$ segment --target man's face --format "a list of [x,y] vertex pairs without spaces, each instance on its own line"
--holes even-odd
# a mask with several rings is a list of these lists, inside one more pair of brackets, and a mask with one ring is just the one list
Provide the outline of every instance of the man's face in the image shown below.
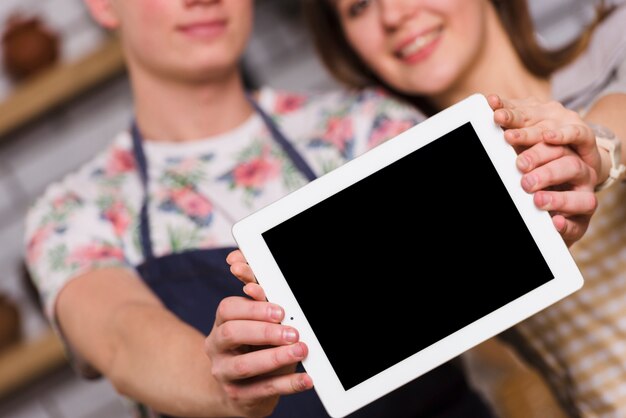
[[162,76],[200,82],[205,79],[219,77],[236,69],[251,32],[253,17],[253,0],[109,0],[113,11],[117,18],[129,65],[139,66],[145,71]]

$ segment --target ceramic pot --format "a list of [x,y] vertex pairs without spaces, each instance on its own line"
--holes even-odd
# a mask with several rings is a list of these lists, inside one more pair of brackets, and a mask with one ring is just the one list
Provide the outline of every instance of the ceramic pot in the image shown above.
[[59,57],[59,37],[44,25],[41,19],[35,17],[31,18],[25,18],[19,15],[12,15],[8,21],[2,39],[3,60],[6,72],[14,79],[18,81],[28,78],[55,64]]

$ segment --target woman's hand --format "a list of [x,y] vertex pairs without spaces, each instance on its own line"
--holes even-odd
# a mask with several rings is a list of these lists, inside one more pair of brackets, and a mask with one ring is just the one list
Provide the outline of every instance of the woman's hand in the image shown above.
[[225,298],[219,305],[213,329],[205,341],[205,351],[212,361],[212,374],[220,386],[230,409],[234,410],[237,416],[255,417],[268,415],[272,413],[281,395],[286,395],[301,392],[312,388],[312,381],[306,373],[294,373],[296,364],[305,358],[308,352],[307,346],[299,340],[298,332],[293,328],[279,324],[284,316],[284,310],[279,306],[265,301],[264,290],[254,282],[254,277],[241,252],[237,250],[228,255],[227,261],[231,266],[231,271],[245,283],[244,291],[251,299],[240,297]]
[[494,112],[494,121],[505,129],[505,139],[518,151],[517,167],[523,173],[522,186],[527,193],[533,193],[536,206],[550,212],[554,224],[568,246],[572,244],[582,237],[597,206],[597,201],[594,191],[602,164],[594,133],[576,113],[563,107],[560,103],[552,101],[545,103],[533,98],[518,100],[504,100],[495,95],[489,95],[488,100]]

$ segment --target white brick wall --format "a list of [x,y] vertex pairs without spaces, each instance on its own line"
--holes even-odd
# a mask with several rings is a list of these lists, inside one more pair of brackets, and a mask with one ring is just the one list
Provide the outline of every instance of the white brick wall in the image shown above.
[[257,8],[254,32],[245,56],[244,65],[253,75],[255,82],[293,91],[319,91],[331,89],[337,86],[317,59],[307,32],[303,30],[304,25],[299,16],[289,12],[283,12],[281,16],[281,23],[277,25],[277,10],[284,8],[285,0],[265,0],[257,3]]
[[[23,217],[28,206],[43,190],[48,183],[59,178],[80,165],[109,142],[115,134],[128,125],[132,107],[127,81],[120,79],[57,110],[52,114],[28,126],[0,143],[0,245],[3,250],[0,254],[0,292],[7,294],[19,304],[22,321],[22,328],[26,339],[37,338],[46,327],[46,323],[29,298],[20,279],[21,271],[23,228]],[[85,383],[69,372],[61,379],[47,379],[34,389],[10,402],[0,402],[0,417],[48,418],[57,417],[125,417],[129,415],[125,407],[107,382]],[[61,41],[61,59],[66,62],[75,60],[94,50],[103,38],[104,32],[92,22],[81,0],[0,0],[0,26],[13,11],[20,11],[26,16],[40,16],[52,30],[59,34]],[[0,72],[0,98],[8,96],[13,86],[4,73]]]
[[11,187],[10,170],[6,167],[6,163],[0,159],[0,219],[5,218],[5,214],[7,214],[11,209],[15,197],[13,188]]
[[55,373],[46,379],[36,382],[22,392],[4,401],[0,406],[0,418],[131,418],[132,416],[129,403],[116,395],[108,382],[104,379],[88,382],[77,379],[71,370],[67,369]]
[[131,101],[126,82],[120,82],[100,91],[95,95],[86,97],[73,105],[61,110],[48,120],[22,135],[19,140],[9,145],[5,151],[8,163],[17,181],[31,200],[37,197],[51,181],[61,178],[64,174],[80,165],[109,142],[114,134],[128,125],[131,112]]
[[[19,304],[25,338],[30,339],[36,338],[45,329],[46,323],[29,298],[20,280],[20,264],[22,259],[23,217],[30,203],[40,195],[47,184],[75,169],[100,150],[120,131],[126,128],[130,119],[132,106],[127,80],[120,78],[109,83],[104,87],[58,110],[43,119],[32,124],[0,144],[0,247],[0,292],[7,294]],[[20,402],[8,406],[0,403],[0,417],[92,418],[112,416],[125,418],[125,409],[109,384],[104,381],[95,384],[83,382],[69,373],[64,379],[30,393]]]
[[[0,201],[0,209],[3,216],[0,220],[0,243],[5,243],[3,251],[0,255],[0,272],[10,271],[19,260],[21,249],[16,243],[21,243],[21,223],[26,209],[43,191],[47,184],[60,178],[70,171],[77,168],[97,152],[104,148],[119,131],[126,128],[133,108],[126,79],[119,79],[92,94],[64,107],[45,118],[31,125],[7,141],[0,149],[0,162],[2,166],[0,181],[0,190],[7,190]],[[0,289],[5,282],[15,279],[6,275],[0,278]],[[20,229],[16,231],[16,224]]]

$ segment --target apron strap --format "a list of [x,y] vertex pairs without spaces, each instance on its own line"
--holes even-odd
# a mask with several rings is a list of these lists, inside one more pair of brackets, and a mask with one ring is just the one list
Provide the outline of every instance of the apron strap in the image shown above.
[[259,105],[259,104],[248,95],[248,99],[250,103],[265,123],[273,138],[281,147],[299,171],[306,177],[308,181],[314,181],[317,177],[309,165],[286,138],[272,119]]
[[[149,203],[148,182],[149,184],[148,166],[148,162],[145,155],[143,144],[143,137],[135,120],[132,121],[131,128],[133,150],[143,190],[143,197],[140,215],[140,242],[145,260],[150,260],[154,258],[150,229],[149,214],[148,209]],[[279,145],[287,155],[297,169],[310,181],[315,180],[317,177],[312,169],[304,159],[287,139],[270,116],[247,94],[247,99],[257,114],[261,117],[272,137]]]
[[143,145],[143,137],[137,125],[136,120],[133,120],[131,127],[133,150],[143,190],[143,196],[140,217],[140,242],[145,260],[152,260],[154,256],[152,245],[148,208],[149,199],[148,186],[148,168]]

